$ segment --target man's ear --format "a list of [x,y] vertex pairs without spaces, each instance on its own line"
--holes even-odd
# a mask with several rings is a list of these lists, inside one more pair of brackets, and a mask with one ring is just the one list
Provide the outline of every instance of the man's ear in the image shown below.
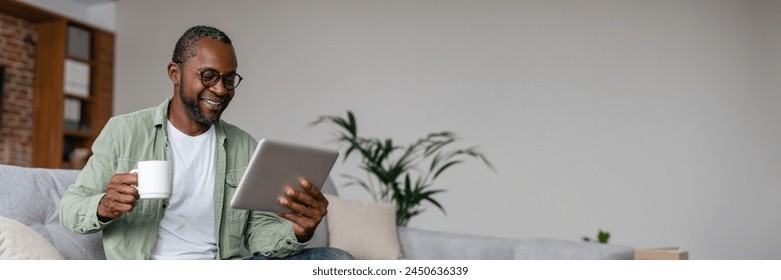
[[170,62],[168,65],[167,70],[169,78],[172,82],[173,82],[174,86],[178,86],[180,81],[180,77],[181,73],[178,64],[174,63],[175,62]]

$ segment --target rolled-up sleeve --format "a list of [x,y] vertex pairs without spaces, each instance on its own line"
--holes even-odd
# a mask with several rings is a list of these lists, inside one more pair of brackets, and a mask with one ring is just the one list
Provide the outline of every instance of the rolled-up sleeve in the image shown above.
[[246,237],[245,241],[248,245],[249,249],[252,254],[257,254],[272,258],[283,258],[300,252],[309,242],[300,243],[297,239],[293,231],[293,223],[280,217],[273,213],[260,211],[253,211],[250,215]]

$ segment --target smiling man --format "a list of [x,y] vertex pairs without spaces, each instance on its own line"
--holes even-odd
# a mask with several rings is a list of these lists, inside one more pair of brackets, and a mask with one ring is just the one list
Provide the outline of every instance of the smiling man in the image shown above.
[[[304,191],[292,191],[280,203],[293,211],[287,215],[230,208],[229,202],[255,148],[257,143],[248,133],[220,119],[221,114],[227,108],[243,78],[237,72],[238,63],[231,41],[225,33],[213,27],[196,26],[187,30],[177,42],[167,73],[173,85],[173,95],[157,107],[111,118],[93,145],[93,155],[75,182],[63,196],[60,207],[60,220],[65,227],[77,233],[103,233],[104,251],[109,259],[326,259],[352,259],[348,253],[334,248],[303,249],[311,238],[317,226],[326,214],[328,202],[316,186],[305,180],[300,181]],[[139,161],[164,160],[171,162],[172,193],[168,199],[139,199],[137,175],[129,173]],[[252,256],[242,255],[242,243],[246,244]]]

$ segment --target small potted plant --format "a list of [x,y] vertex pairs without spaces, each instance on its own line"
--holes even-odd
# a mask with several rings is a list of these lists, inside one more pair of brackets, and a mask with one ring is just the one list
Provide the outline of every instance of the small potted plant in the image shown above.
[[586,236],[582,237],[583,241],[588,242],[595,242],[603,244],[607,244],[609,240],[610,236],[610,233],[606,231],[603,231],[600,229],[597,236],[596,240],[592,240],[591,238]]

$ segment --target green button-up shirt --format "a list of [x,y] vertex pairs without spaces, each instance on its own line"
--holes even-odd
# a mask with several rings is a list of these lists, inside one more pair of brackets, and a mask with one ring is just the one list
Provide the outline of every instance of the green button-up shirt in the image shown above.
[[[157,107],[111,118],[92,146],[93,154],[73,185],[64,194],[60,206],[60,221],[67,228],[78,233],[88,234],[102,231],[105,254],[108,259],[149,259],[155,243],[160,222],[164,214],[168,201],[159,199],[139,200],[132,211],[107,223],[99,222],[97,215],[98,205],[106,190],[107,185],[115,174],[128,172],[136,167],[138,161],[153,160],[171,160],[166,129],[167,114],[171,97]],[[234,209],[230,207],[230,201],[253,153],[257,144],[256,140],[246,132],[220,119],[215,125],[217,141],[215,166],[216,170],[214,197],[215,224],[217,236],[218,256],[222,260],[242,257],[243,240],[250,252],[270,257],[284,257],[298,252],[307,244],[298,242],[293,232],[291,222],[280,218],[275,213]]]

